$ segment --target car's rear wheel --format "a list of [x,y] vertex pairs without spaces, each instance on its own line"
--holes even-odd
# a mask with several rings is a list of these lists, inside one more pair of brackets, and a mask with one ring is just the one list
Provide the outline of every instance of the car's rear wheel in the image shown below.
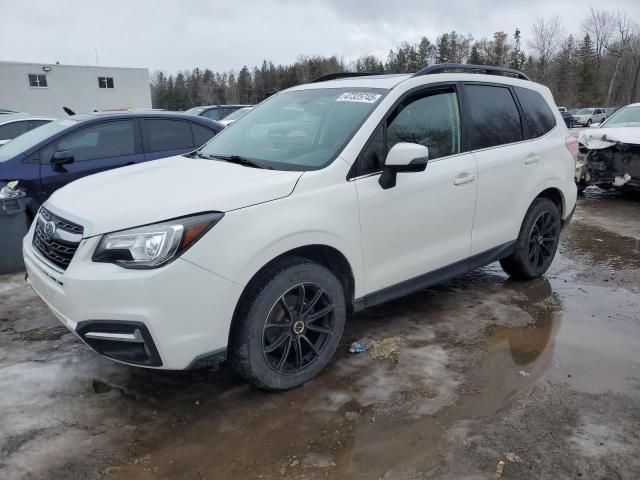
[[537,198],[530,207],[523,222],[515,247],[514,253],[507,257],[500,260],[501,265],[507,274],[516,279],[531,279],[539,277],[547,271],[553,260],[558,246],[561,229],[561,218],[557,206],[550,200],[546,198]]
[[254,281],[234,321],[230,350],[232,365],[244,377],[259,387],[268,390],[285,390],[301,385],[314,377],[324,369],[334,354],[343,332],[346,315],[344,293],[341,283],[329,270],[318,264],[302,258],[290,258],[274,266]]

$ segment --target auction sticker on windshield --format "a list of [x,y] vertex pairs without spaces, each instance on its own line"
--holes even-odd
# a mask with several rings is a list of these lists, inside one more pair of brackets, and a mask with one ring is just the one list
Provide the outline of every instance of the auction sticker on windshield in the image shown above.
[[366,92],[350,93],[352,92],[345,92],[336,99],[337,102],[351,102],[370,103],[374,103],[383,95],[374,93]]

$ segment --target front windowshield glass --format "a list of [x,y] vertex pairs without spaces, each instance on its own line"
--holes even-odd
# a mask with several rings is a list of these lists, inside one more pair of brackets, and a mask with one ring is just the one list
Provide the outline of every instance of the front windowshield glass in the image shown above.
[[622,109],[618,111],[602,124],[602,126],[611,127],[640,127],[640,106],[636,106],[634,107],[627,107]]
[[579,109],[576,113],[576,115],[592,115],[594,111],[593,109],[585,108],[581,109]]
[[251,114],[238,120],[233,127],[222,131],[203,148],[201,154],[205,156],[237,156],[257,161],[269,168],[288,170],[312,170],[322,168],[334,160],[337,155],[389,90],[366,88],[321,88],[285,92],[275,95],[254,109]]

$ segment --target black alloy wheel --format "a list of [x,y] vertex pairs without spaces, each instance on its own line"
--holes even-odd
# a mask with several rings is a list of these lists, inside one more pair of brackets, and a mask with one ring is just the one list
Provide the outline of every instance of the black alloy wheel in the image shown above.
[[299,283],[283,293],[271,308],[263,328],[262,343],[263,354],[268,365],[276,372],[280,374],[296,374],[306,369],[320,357],[334,332],[335,320],[333,314],[335,307],[334,303],[327,292],[320,285],[313,283]]

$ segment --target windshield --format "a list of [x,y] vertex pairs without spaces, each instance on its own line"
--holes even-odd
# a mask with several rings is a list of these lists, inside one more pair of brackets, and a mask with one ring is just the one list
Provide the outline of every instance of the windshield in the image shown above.
[[189,109],[184,112],[186,114],[198,116],[203,112],[204,108],[200,107],[196,107]]
[[69,118],[54,121],[33,129],[17,137],[6,144],[0,147],[0,162],[6,161],[28,150],[32,147],[63,130],[64,130],[77,123],[77,121]]
[[594,109],[586,108],[582,108],[584,109],[579,109],[576,113],[576,115],[590,115],[593,113]]
[[632,107],[626,107],[618,111],[605,121],[602,126],[611,127],[640,127],[640,106],[636,106]]
[[225,121],[230,120],[236,120],[243,116],[247,113],[253,108],[249,107],[245,107],[247,108],[242,108],[235,111],[231,113],[225,117],[224,118]]
[[252,160],[273,169],[306,171],[323,168],[333,160],[387,92],[387,89],[355,88],[344,89],[334,88],[289,91],[276,94],[253,110],[250,115],[245,116],[234,123],[233,127],[222,131],[203,147],[200,153],[206,156],[237,156]]

